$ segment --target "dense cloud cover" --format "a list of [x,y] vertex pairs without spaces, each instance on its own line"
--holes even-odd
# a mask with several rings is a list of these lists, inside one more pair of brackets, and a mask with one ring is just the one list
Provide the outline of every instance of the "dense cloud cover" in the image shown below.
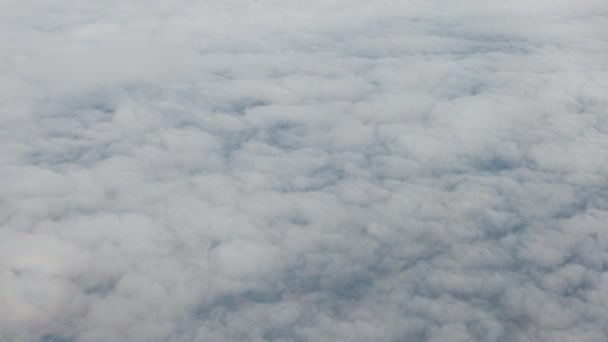
[[449,0],[258,0],[127,0],[84,1],[0,0],[0,342],[395,341],[607,341],[608,335],[608,6],[605,0],[509,0],[505,1]]

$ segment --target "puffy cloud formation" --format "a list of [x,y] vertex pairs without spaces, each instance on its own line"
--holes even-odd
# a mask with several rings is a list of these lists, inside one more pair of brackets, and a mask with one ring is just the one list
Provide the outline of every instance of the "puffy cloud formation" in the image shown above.
[[74,1],[3,0],[0,21],[0,340],[10,342],[393,341],[606,341],[608,334],[608,40],[608,4],[603,0],[480,1],[364,0],[303,1],[187,0]]

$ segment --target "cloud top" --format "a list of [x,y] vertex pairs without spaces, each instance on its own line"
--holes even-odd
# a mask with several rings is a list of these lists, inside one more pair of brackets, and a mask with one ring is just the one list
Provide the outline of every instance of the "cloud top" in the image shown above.
[[0,16],[0,202],[0,340],[9,342],[214,341],[605,341],[608,334],[608,232],[608,147],[606,41],[608,6],[600,0],[568,1],[416,1],[155,1],[53,2],[8,0]]

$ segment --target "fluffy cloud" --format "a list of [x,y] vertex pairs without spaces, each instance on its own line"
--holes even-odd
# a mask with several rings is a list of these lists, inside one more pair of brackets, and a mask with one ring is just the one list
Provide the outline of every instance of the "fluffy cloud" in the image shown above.
[[605,341],[608,336],[608,119],[608,70],[605,63],[608,6],[600,0],[426,1],[240,1],[26,1],[6,0],[0,15],[0,260],[0,340],[10,342],[211,341]]

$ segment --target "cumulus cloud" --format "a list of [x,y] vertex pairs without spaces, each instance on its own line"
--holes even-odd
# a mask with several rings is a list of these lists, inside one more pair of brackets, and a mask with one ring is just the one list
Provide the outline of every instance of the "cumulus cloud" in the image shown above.
[[605,341],[608,337],[608,122],[607,5],[602,0],[480,1],[407,0],[293,1],[75,1],[5,0],[0,20],[0,340],[10,342],[215,341]]

